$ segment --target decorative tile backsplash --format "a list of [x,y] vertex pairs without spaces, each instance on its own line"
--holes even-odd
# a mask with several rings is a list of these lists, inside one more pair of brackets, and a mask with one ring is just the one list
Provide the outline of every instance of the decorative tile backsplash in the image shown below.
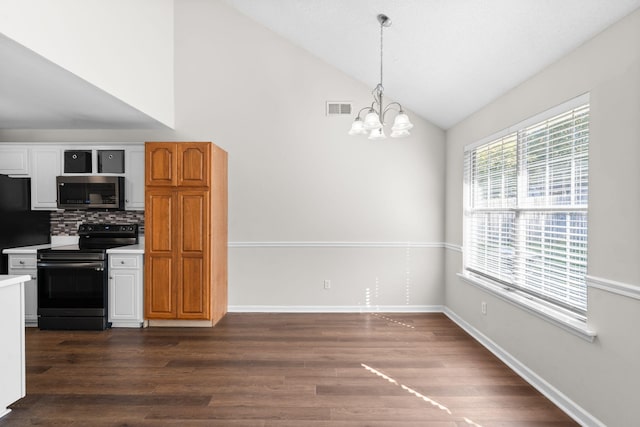
[[51,235],[56,236],[76,236],[78,227],[81,223],[102,223],[125,224],[138,224],[140,234],[144,234],[144,211],[114,211],[106,210],[102,211],[96,210],[65,210],[63,211],[52,211],[50,219],[51,223]]

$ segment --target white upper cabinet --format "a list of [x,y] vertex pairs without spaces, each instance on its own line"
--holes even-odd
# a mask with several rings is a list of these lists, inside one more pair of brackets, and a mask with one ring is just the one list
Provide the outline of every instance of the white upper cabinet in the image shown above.
[[28,149],[23,146],[2,146],[0,158],[0,174],[9,175],[28,175],[29,171],[29,157]]
[[144,172],[145,164],[145,153],[144,146],[134,146],[136,147],[127,148],[125,154],[125,210],[144,210],[145,202],[145,176]]
[[[62,175],[113,175],[125,177],[125,210],[144,210],[144,174],[145,160],[144,143],[119,144],[113,143],[88,143],[84,144],[74,143],[57,144],[51,143],[0,143],[0,174],[15,176],[31,177],[32,210],[57,210],[57,194],[56,177]],[[81,172],[74,165],[68,164],[65,173],[65,157],[71,158],[76,151],[87,155],[86,165]]]
[[31,154],[33,169],[31,175],[31,206],[32,210],[48,210],[57,209],[57,195],[56,176],[61,175],[61,163],[60,150],[55,148],[48,148],[38,147],[32,149]]

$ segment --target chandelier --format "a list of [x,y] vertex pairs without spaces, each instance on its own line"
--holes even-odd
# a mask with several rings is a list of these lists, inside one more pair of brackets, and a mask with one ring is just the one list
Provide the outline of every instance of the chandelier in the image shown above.
[[[383,79],[383,28],[391,26],[391,21],[389,17],[383,14],[378,14],[377,19],[380,24],[380,81],[372,92],[373,100],[371,106],[362,108],[359,112],[350,129],[349,135],[369,135],[369,139],[374,140],[378,140],[387,138],[383,128],[385,124],[385,117],[387,112],[397,109],[397,113],[392,127],[390,136],[394,138],[405,137],[410,135],[409,131],[413,126],[401,105],[397,102],[393,102],[384,107],[383,100],[384,87],[382,83]],[[366,110],[367,112],[363,120],[360,115]]]

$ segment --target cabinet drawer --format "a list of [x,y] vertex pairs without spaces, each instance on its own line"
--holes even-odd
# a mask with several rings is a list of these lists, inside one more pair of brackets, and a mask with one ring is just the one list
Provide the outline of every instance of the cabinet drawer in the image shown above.
[[36,256],[21,256],[17,257],[15,256],[11,256],[9,262],[9,267],[13,269],[24,269],[28,268],[32,269],[36,268]]
[[109,264],[110,268],[139,268],[138,261],[139,257],[135,256],[126,256],[110,255]]

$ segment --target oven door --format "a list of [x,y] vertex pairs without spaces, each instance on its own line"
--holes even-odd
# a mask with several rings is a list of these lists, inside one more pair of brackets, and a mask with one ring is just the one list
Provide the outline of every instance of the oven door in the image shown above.
[[40,260],[37,265],[38,275],[38,305],[39,325],[40,329],[105,329],[106,325],[107,303],[107,279],[106,262],[98,261],[58,260],[54,261]]

